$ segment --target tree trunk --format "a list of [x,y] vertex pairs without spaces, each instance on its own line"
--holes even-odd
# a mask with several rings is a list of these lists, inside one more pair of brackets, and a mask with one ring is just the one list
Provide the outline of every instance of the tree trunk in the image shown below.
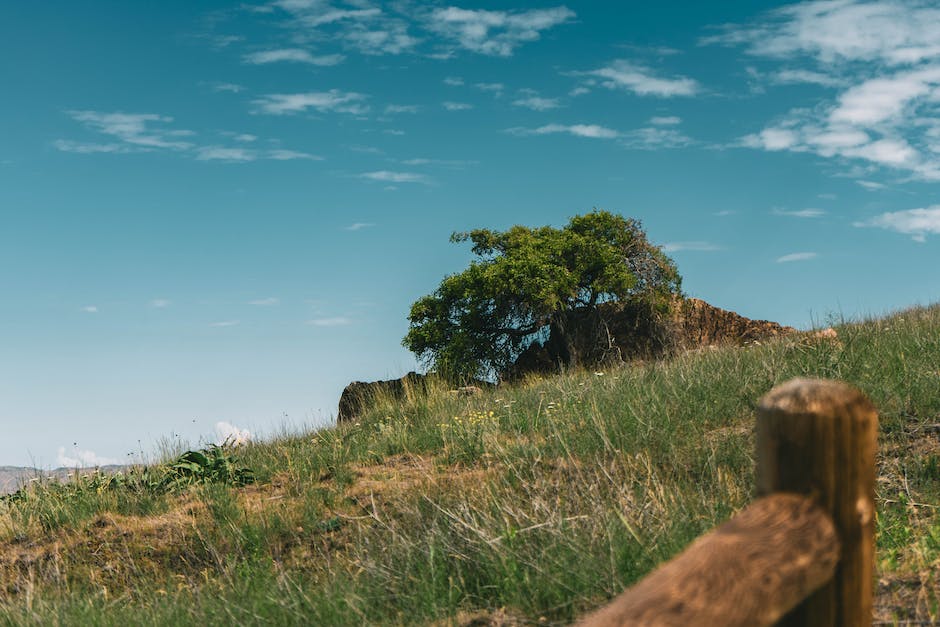
[[562,370],[577,368],[581,362],[577,345],[575,340],[576,324],[571,311],[559,311],[552,314],[550,326],[550,335],[546,347],[552,359],[558,366]]

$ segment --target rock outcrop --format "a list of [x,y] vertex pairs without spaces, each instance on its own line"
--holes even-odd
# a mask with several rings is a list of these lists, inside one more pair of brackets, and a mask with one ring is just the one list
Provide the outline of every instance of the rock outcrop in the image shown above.
[[413,400],[416,394],[422,394],[427,392],[427,376],[412,371],[398,379],[369,382],[353,381],[343,390],[339,403],[337,417],[337,423],[349,422],[355,420],[365,409],[374,404],[377,398],[383,397],[401,400]]
[[741,346],[779,336],[795,333],[796,329],[770,321],[749,319],[734,312],[715,307],[700,299],[690,298],[684,300],[678,308],[673,321],[677,328],[679,348],[692,349],[710,346],[728,344]]
[[[553,324],[545,342],[534,342],[522,352],[508,371],[501,373],[501,380],[516,380],[530,374],[548,374],[578,367],[600,367],[612,363],[661,358],[682,350],[690,350],[719,345],[745,345],[780,336],[796,333],[795,329],[770,321],[749,319],[734,312],[715,307],[700,299],[688,298],[674,303],[668,315],[661,314],[642,304],[632,303],[605,303],[594,309],[574,310]],[[401,378],[374,382],[352,382],[344,390],[340,399],[337,416],[337,423],[353,422],[380,397],[411,401],[419,394],[427,394],[429,380],[426,375],[410,372]],[[467,386],[451,391],[456,395],[471,395],[492,384],[482,381],[471,381]]]
[[566,317],[564,329],[553,327],[546,341],[533,343],[521,353],[512,367],[501,378],[515,380],[529,374],[547,374],[579,366],[596,367],[615,362],[662,358],[677,351],[720,345],[745,345],[770,338],[795,333],[795,329],[770,321],[749,319],[734,312],[715,307],[700,299],[690,298],[674,303],[669,315],[660,314],[642,304],[630,303],[606,303],[593,310],[575,310]]

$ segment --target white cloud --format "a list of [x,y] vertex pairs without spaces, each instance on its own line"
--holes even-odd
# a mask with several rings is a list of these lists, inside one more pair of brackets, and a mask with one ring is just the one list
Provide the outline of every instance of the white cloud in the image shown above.
[[587,94],[591,91],[588,87],[580,86],[574,88],[569,91],[569,96],[575,97]]
[[541,36],[542,32],[564,23],[575,17],[575,13],[564,6],[552,8],[510,12],[506,11],[470,10],[452,6],[433,10],[429,15],[427,25],[429,29],[455,42],[464,49],[486,55],[507,57],[512,55],[515,49],[524,43],[538,40]]
[[677,242],[670,242],[665,244],[661,247],[664,252],[668,253],[682,251],[691,251],[710,252],[722,250],[722,247],[712,243],[704,241],[679,241]]
[[919,208],[894,212],[883,213],[867,221],[854,223],[858,227],[876,227],[912,236],[915,241],[923,242],[928,234],[940,234],[940,205],[935,205],[925,208]]
[[370,228],[376,226],[375,223],[361,222],[357,222],[350,225],[342,228],[345,230],[352,231],[358,231],[366,228]]
[[363,94],[332,89],[326,92],[314,92],[291,94],[269,94],[253,101],[258,108],[260,112],[275,115],[302,113],[312,109],[321,113],[334,112],[362,115],[368,111],[368,107],[362,103],[368,97]]
[[426,175],[420,173],[408,172],[399,172],[383,170],[379,171],[368,172],[360,174],[359,177],[370,180],[393,183],[418,183],[427,184],[429,181]]
[[351,324],[352,321],[348,318],[344,317],[332,317],[330,318],[321,318],[308,320],[306,324],[319,327],[326,327],[345,326]]
[[797,252],[784,255],[776,259],[776,263],[784,263],[810,260],[817,257],[819,253],[813,252]]
[[215,426],[216,444],[223,445],[239,446],[247,443],[252,440],[252,435],[249,430],[239,428],[228,422],[224,421],[218,421]]
[[649,123],[653,125],[662,126],[668,126],[677,125],[681,123],[681,118],[674,116],[655,116],[649,119]]
[[786,69],[775,72],[771,77],[773,81],[778,84],[813,84],[825,87],[837,87],[845,85],[846,80],[820,72],[803,69]]
[[462,169],[468,166],[477,165],[479,162],[475,160],[461,160],[445,159],[423,158],[411,158],[401,161],[402,165],[417,166],[428,165],[456,169]]
[[220,82],[215,83],[210,83],[209,86],[212,90],[218,92],[223,92],[238,93],[246,89],[242,86],[237,84],[232,83]]
[[940,83],[940,64],[922,69],[900,73],[890,77],[880,77],[866,81],[845,91],[840,97],[838,105],[830,114],[830,120],[834,123],[845,123],[865,126],[877,124],[898,116],[916,99],[933,94]]
[[546,98],[535,96],[518,99],[512,102],[513,105],[528,108],[537,111],[543,111],[555,109],[561,106],[558,99],[550,98]]
[[445,77],[443,80],[444,83],[449,86],[464,86],[464,80],[459,77]]
[[397,114],[406,113],[415,114],[420,111],[420,106],[416,105],[393,105],[391,104],[386,106],[385,111],[384,109],[385,114]]
[[123,463],[119,460],[102,456],[90,450],[80,450],[76,448],[68,455],[64,446],[59,446],[57,453],[57,462],[58,466],[66,468],[91,468],[104,466],[117,465]]
[[231,162],[249,162],[257,159],[257,153],[248,149],[236,147],[206,146],[197,148],[196,159],[200,161],[208,161],[217,160]]
[[264,298],[248,301],[247,304],[255,306],[276,306],[280,304],[280,299],[273,297]]
[[819,209],[809,208],[798,210],[787,210],[775,208],[771,211],[775,215],[802,218],[808,218],[810,219],[823,217],[826,213],[826,211]]
[[244,59],[246,63],[257,65],[281,62],[294,62],[320,66],[332,66],[340,64],[345,60],[345,56],[341,54],[335,54],[316,56],[312,55],[309,51],[297,48],[290,48],[286,49],[280,49],[261,51],[245,55]]
[[326,0],[279,0],[272,5],[288,13],[288,25],[293,31],[292,42],[320,41],[327,39],[339,42],[346,47],[369,55],[390,54],[399,54],[413,49],[421,41],[408,33],[409,22],[392,14],[396,7],[378,8],[361,1],[353,2],[354,8],[337,8]]
[[249,143],[254,142],[259,138],[255,135],[249,134],[237,134],[232,138],[237,141]]
[[[769,75],[776,83],[811,83],[828,88],[842,87],[841,93],[810,110],[795,109],[761,131],[746,135],[741,144],[758,149],[809,152],[846,162],[866,162],[872,166],[909,171],[917,180],[940,181],[940,151],[931,133],[940,133],[936,112],[940,91],[940,8],[933,3],[914,0],[819,0],[790,5],[767,13],[756,24],[727,26],[720,35],[708,38],[704,42],[743,46],[751,54],[785,60],[789,66]],[[815,68],[793,67],[797,61],[814,64]]]
[[213,322],[209,324],[210,327],[219,328],[231,327],[239,325],[241,321],[235,320],[228,320],[222,321]]
[[540,135],[564,133],[579,137],[605,139],[613,139],[619,137],[620,133],[615,130],[598,125],[592,124],[583,124],[565,125],[553,123],[532,129],[522,128],[515,128],[507,129],[507,132],[517,135]]
[[132,151],[125,145],[111,143],[109,144],[102,144],[72,141],[59,139],[53,142],[53,146],[60,151],[82,154],[109,153],[124,153]]
[[862,187],[870,191],[873,191],[883,189],[886,187],[884,184],[872,181],[864,180],[856,180],[855,182]]
[[84,306],[81,310],[86,313],[98,313],[99,310],[97,306],[93,305],[87,305],[89,306]]
[[303,152],[283,149],[276,149],[265,152],[265,158],[278,161],[299,160],[310,160],[319,161],[323,160],[323,157]]
[[799,142],[799,137],[797,133],[792,130],[781,128],[776,128],[770,127],[759,132],[761,133],[748,135],[742,138],[742,144],[748,147],[761,148],[770,151],[776,151],[788,149],[796,146]]
[[685,77],[664,78],[655,76],[652,70],[646,67],[623,60],[617,60],[604,67],[586,73],[587,75],[602,79],[600,84],[610,89],[620,89],[630,91],[636,94],[663,97],[686,96],[692,96],[700,91],[700,87],[696,80]]
[[150,302],[150,306],[154,308],[166,308],[171,305],[171,301],[167,299],[159,298],[154,299]]
[[482,91],[493,92],[499,94],[505,89],[505,85],[502,83],[484,83],[480,82],[482,83],[477,83],[473,86]]
[[192,135],[192,131],[182,130],[173,130],[153,127],[173,122],[173,118],[156,114],[131,114],[120,112],[107,113],[87,110],[74,110],[68,112],[71,117],[92,130],[121,140],[128,148],[132,147],[139,150],[161,149],[184,150],[189,148],[193,145],[178,138]]
[[940,56],[940,43],[936,35],[940,30],[940,11],[933,3],[897,0],[817,0],[789,5],[769,12],[758,23],[746,26],[728,25],[721,34],[703,39],[703,43],[715,43],[729,45],[745,45],[751,54],[781,58],[809,55],[824,64],[861,61],[866,62],[879,62],[889,65],[913,64]]
[[621,135],[621,143],[626,147],[634,149],[654,150],[668,148],[677,148],[692,144],[693,140],[674,128],[648,127],[634,130]]
[[446,110],[451,111],[457,111],[468,110],[473,109],[473,105],[468,103],[455,102],[451,101],[446,101],[441,104]]

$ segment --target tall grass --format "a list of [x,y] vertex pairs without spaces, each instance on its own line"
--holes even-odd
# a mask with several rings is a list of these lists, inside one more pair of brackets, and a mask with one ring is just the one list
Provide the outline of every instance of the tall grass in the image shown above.
[[[533,380],[473,396],[456,396],[444,388],[404,401],[381,397],[355,424],[248,445],[232,451],[237,466],[250,468],[258,482],[242,488],[216,482],[158,493],[85,487],[67,493],[39,485],[26,500],[7,502],[0,518],[0,618],[9,623],[300,624],[394,624],[461,623],[494,611],[519,623],[562,624],[611,597],[749,501],[753,479],[753,412],[757,399],[775,385],[798,375],[844,379],[865,391],[881,410],[878,548],[880,576],[890,584],[881,601],[883,616],[937,618],[940,550],[940,310],[916,308],[885,319],[838,326],[838,341],[794,337],[743,349],[702,350],[662,362]],[[907,592],[906,604],[891,607],[891,594]]]

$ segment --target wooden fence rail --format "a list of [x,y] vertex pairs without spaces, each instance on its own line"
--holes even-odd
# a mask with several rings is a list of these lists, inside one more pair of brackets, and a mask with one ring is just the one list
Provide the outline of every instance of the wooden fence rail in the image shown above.
[[774,625],[820,627],[871,625],[873,596],[875,455],[877,443],[877,412],[863,393],[841,382],[797,378],[774,388],[759,401],[757,422],[756,501],[727,522],[696,540],[683,552],[578,624],[583,627],[642,626],[753,626]]

